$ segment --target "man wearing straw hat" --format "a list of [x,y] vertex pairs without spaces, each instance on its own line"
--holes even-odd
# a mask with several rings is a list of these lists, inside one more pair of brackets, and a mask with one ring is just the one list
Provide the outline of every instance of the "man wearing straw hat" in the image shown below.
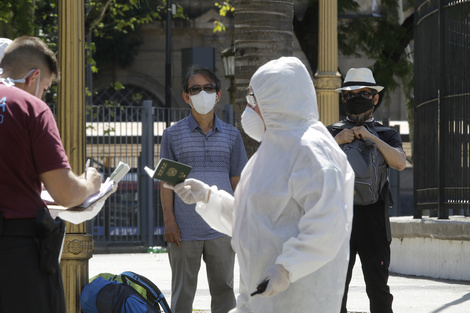
[[[391,238],[389,224],[389,188],[385,177],[382,189],[378,193],[376,202],[364,205],[354,204],[353,224],[350,242],[350,257],[344,295],[340,313],[347,313],[346,305],[348,289],[357,253],[361,260],[363,273],[366,286],[366,291],[370,301],[370,313],[391,313],[393,297],[388,286],[390,255],[390,246]],[[400,171],[404,169],[406,164],[406,157],[402,147],[402,142],[399,133],[392,129],[384,127],[374,120],[373,114],[379,101],[379,93],[384,87],[378,86],[370,69],[366,68],[351,68],[347,73],[342,87],[334,91],[341,93],[347,116],[345,120],[328,126],[329,131],[340,146],[351,143],[355,140],[368,140],[373,142],[380,153],[383,157],[385,168],[391,167]]]

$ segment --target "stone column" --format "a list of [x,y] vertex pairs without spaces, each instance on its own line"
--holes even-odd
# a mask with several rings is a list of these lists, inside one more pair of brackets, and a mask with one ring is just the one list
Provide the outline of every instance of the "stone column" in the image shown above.
[[[59,16],[58,60],[61,77],[58,84],[58,98],[57,119],[60,132],[64,146],[74,173],[80,174],[84,171],[85,155],[85,60],[84,51],[85,47],[84,14],[84,0],[58,0]],[[94,249],[92,236],[87,234],[86,223],[76,225],[66,222],[66,233],[61,264],[67,309],[67,313],[81,313],[79,298],[81,290],[88,280],[88,261],[91,257]]]
[[339,120],[339,96],[334,90],[341,87],[341,76],[338,72],[338,52],[337,29],[337,0],[319,0],[319,37],[318,70],[315,76],[315,83],[320,119],[326,126]]

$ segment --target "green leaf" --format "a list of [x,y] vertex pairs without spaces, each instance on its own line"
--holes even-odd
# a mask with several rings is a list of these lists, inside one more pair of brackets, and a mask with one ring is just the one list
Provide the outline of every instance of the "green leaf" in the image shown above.
[[125,89],[124,85],[121,82],[117,81],[116,81],[113,86],[114,89],[116,90],[120,90]]

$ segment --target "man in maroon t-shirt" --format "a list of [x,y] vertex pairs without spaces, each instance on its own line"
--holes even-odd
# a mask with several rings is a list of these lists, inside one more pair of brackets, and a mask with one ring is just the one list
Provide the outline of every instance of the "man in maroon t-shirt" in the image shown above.
[[[44,210],[45,205],[40,195],[42,182],[56,203],[66,207],[72,207],[80,204],[88,197],[98,192],[101,185],[101,177],[95,168],[89,168],[87,172],[78,177],[72,172],[51,110],[41,99],[42,95],[59,76],[56,57],[43,41],[34,37],[21,37],[14,40],[7,48],[0,64],[1,71],[0,80],[0,235],[0,312],[65,312],[65,305],[62,282],[58,261],[53,263],[52,267],[45,269],[44,262],[38,255],[45,252],[39,248],[41,230],[36,219]],[[47,212],[45,217],[51,219]]]

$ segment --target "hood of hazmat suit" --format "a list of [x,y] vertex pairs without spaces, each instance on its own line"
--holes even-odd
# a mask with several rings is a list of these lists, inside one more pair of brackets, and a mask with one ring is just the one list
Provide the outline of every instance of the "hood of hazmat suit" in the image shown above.
[[[198,204],[197,210],[211,226],[232,236],[232,245],[237,255],[240,271],[240,286],[236,309],[230,312],[310,312],[335,313],[339,312],[344,289],[349,253],[349,243],[352,219],[354,174],[345,155],[323,124],[319,120],[316,95],[312,80],[307,70],[300,60],[294,57],[284,57],[269,62],[258,69],[251,79],[250,83],[266,126],[266,130],[259,148],[244,168],[233,198],[213,186],[208,205]],[[274,264],[281,264],[289,273],[290,284],[287,290],[273,297],[249,296],[262,280],[265,270]],[[211,216],[210,206],[222,206],[218,213]],[[217,222],[215,215],[222,221]]]

